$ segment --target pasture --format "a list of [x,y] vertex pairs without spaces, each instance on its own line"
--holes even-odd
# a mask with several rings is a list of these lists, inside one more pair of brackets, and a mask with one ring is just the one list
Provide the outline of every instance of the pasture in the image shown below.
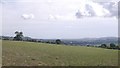
[[2,41],[2,62],[3,66],[117,66],[118,64],[118,50],[107,49],[91,47],[79,46],[69,46],[53,44],[39,43],[30,42],[14,41]]

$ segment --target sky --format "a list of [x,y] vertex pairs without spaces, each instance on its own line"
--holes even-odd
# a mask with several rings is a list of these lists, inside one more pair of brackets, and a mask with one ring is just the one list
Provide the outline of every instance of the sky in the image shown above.
[[118,35],[118,18],[117,20],[118,14],[118,0],[108,0],[104,1],[100,0],[60,0],[2,0],[0,3],[0,16],[2,27],[0,30],[1,32],[2,30],[2,35],[7,36],[15,36],[14,33],[16,31],[22,31],[25,37],[26,36],[33,37],[33,38],[52,39],[58,39],[56,38],[63,39],[72,39],[87,38],[106,37],[117,37]]

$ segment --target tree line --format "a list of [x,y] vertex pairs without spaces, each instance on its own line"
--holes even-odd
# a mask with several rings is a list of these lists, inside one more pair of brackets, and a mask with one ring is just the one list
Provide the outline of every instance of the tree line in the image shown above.
[[[23,41],[23,36],[24,38],[23,33],[24,32],[20,32],[16,31],[15,34],[15,36],[13,40],[19,41]],[[50,43],[57,44],[61,44],[63,42],[59,39],[58,39],[54,42],[52,42],[48,41],[43,43]],[[41,42],[43,41],[38,41],[34,39],[30,39],[32,40],[27,40],[25,41],[36,42]]]
[[98,47],[109,49],[119,49],[120,51],[120,46],[113,43],[108,44],[110,45],[104,44],[100,44],[102,45]]
[[[54,40],[56,41],[52,41],[46,40],[48,41],[44,41],[40,40],[42,41],[39,40],[39,41],[35,39],[31,39],[23,40],[24,37],[23,32],[16,31],[14,34],[15,34],[15,37],[12,39],[15,41],[23,41],[36,42],[46,43],[51,44],[64,44],[64,42],[59,39]],[[108,44],[110,45],[104,44],[100,44],[102,45],[98,46],[100,48],[113,49],[119,49],[120,51],[120,46],[113,43]],[[91,45],[87,45],[87,47],[91,47]],[[10,40],[7,38],[5,39],[3,40]],[[96,47],[97,47],[97,46],[96,46]]]

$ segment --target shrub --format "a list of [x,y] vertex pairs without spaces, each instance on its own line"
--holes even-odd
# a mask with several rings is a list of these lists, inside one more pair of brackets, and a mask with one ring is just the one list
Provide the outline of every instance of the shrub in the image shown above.
[[115,49],[116,47],[117,46],[113,43],[110,43],[110,47],[111,49]]
[[101,44],[101,48],[106,48],[108,46],[105,44]]

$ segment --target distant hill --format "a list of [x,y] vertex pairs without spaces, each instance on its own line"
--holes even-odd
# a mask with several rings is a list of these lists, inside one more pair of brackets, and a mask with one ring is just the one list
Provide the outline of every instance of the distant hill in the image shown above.
[[99,45],[104,43],[105,44],[115,43],[116,45],[118,42],[118,38],[116,37],[103,37],[99,38],[89,38],[75,39],[63,39],[64,43],[68,44],[72,44],[75,45],[73,44],[80,45]]
[[[100,38],[89,38],[75,39],[62,39],[60,40],[64,43],[62,44],[71,45],[92,45],[90,46],[95,45],[99,45],[104,43],[105,44],[115,43],[116,45],[118,42],[118,38],[116,37],[102,37]],[[49,41],[54,42],[55,42],[56,39],[37,39],[29,37],[23,37],[23,39],[24,41],[29,40],[33,40],[45,42]],[[0,36],[0,39],[8,39],[6,40],[10,39],[13,39],[13,37],[5,36]],[[119,39],[120,39],[120,38],[119,37]]]

